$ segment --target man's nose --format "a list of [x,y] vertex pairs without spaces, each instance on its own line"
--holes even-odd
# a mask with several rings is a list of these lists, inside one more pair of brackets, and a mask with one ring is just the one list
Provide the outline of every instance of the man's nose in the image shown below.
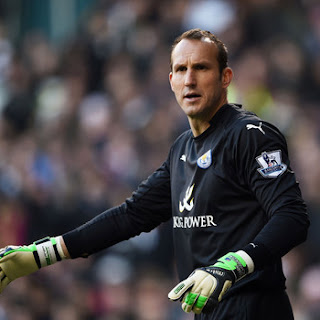
[[196,78],[194,73],[193,70],[189,69],[186,71],[185,78],[185,85],[188,86],[194,86],[196,83]]

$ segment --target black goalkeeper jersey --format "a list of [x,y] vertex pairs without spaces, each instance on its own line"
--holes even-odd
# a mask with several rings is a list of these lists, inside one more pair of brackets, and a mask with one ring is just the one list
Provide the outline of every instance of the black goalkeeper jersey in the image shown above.
[[285,139],[278,129],[237,105],[227,104],[222,107],[213,118],[210,126],[201,136],[193,137],[191,130],[186,131],[175,141],[166,160],[161,167],[140,184],[137,190],[120,206],[106,211],[84,225],[64,235],[65,242],[72,258],[90,254],[141,233],[149,231],[166,221],[172,218],[177,270],[181,279],[186,278],[195,268],[214,264],[216,259],[229,252],[244,249],[253,258],[257,271],[240,281],[230,289],[230,294],[242,286],[256,286],[266,288],[284,288],[284,278],[281,265],[281,257],[293,247],[305,240],[309,223],[304,202],[289,162],[287,147]]

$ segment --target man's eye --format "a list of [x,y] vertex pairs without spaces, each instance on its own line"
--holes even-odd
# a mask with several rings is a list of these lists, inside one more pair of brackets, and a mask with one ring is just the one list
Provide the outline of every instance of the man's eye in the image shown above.
[[186,67],[180,66],[182,67],[178,67],[176,70],[176,72],[182,72],[186,70]]
[[196,68],[198,70],[203,70],[207,68],[203,65],[197,65]]

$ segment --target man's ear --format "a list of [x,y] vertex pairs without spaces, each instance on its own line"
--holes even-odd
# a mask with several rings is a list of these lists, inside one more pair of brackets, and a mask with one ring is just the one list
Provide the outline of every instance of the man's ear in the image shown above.
[[230,84],[233,78],[233,72],[231,68],[229,67],[225,67],[227,68],[223,69],[222,74],[222,84],[223,88],[227,88]]
[[172,79],[172,72],[170,72],[169,75],[169,80],[172,92],[173,91],[175,90],[173,90]]

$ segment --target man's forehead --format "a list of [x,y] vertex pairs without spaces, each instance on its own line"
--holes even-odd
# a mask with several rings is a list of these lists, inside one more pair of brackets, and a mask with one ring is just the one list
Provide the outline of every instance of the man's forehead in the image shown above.
[[207,37],[203,37],[202,39],[183,39],[177,44],[172,53],[172,59],[177,60],[181,60],[185,56],[192,56],[212,58],[217,56],[217,48],[214,41],[213,41]]
[[176,49],[186,48],[186,47],[190,48],[195,47],[200,45],[201,47],[201,44],[207,46],[208,44],[211,48],[211,46],[216,49],[217,49],[217,47],[214,41],[207,37],[203,37],[200,39],[193,39],[185,38],[180,41],[175,47],[172,53],[173,53],[177,50]]

